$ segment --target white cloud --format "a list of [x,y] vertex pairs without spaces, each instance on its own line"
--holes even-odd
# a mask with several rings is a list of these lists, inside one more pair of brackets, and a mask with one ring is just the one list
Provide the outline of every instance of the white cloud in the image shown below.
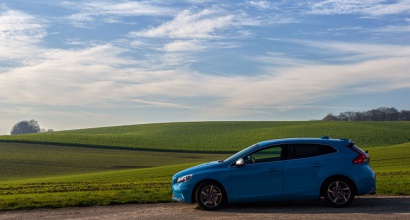
[[410,0],[398,0],[398,1],[388,4],[384,4],[384,2],[365,9],[364,12],[370,15],[376,16],[385,15],[395,14],[406,13],[406,14],[410,13]]
[[247,1],[246,4],[250,6],[254,7],[261,10],[270,10],[274,8],[273,3],[265,0],[261,1]]
[[373,30],[373,32],[378,33],[397,34],[397,33],[402,34],[409,33],[410,31],[410,25],[406,24],[401,24],[396,25],[389,25],[384,27],[378,28]]
[[139,31],[130,32],[128,36],[134,39],[148,38],[154,38],[159,39],[156,44],[162,45],[151,45],[151,47],[157,50],[161,50],[166,52],[189,51],[199,51],[212,48],[228,48],[237,47],[239,43],[234,41],[237,40],[251,37],[253,34],[242,27],[247,26],[259,26],[263,24],[257,19],[249,18],[247,14],[242,12],[234,13],[216,8],[209,8],[198,11],[187,9],[182,11],[171,20],[163,23],[158,26]]
[[406,69],[410,68],[409,58],[392,58],[388,59],[378,59],[351,65],[323,65],[317,64],[305,65],[282,70],[277,74],[277,68],[272,68],[273,75],[268,74],[263,76],[230,79],[231,87],[225,91],[225,97],[220,99],[220,103],[209,108],[209,115],[225,117],[235,115],[257,114],[258,111],[273,109],[277,110],[282,109],[288,110],[290,106],[301,106],[333,98],[355,94],[368,94],[403,89],[408,89],[410,86],[410,76],[406,73]]
[[157,101],[150,101],[137,99],[133,99],[132,101],[138,103],[146,104],[148,105],[160,107],[170,108],[187,109],[192,109],[192,107],[188,106],[186,106],[171,102]]
[[0,74],[0,80],[1,100],[16,104],[56,105],[70,105],[76,102],[79,106],[83,105],[100,104],[104,105],[105,101],[104,98],[100,98],[103,91],[112,85],[110,74],[118,66],[130,63],[130,60],[122,60],[115,57],[122,51],[109,45],[105,45],[81,50],[48,50],[39,55],[44,59],[34,64],[10,69]]
[[40,49],[36,46],[47,34],[42,23],[40,19],[34,17],[23,12],[14,10],[7,10],[7,11],[0,13],[0,60],[13,60],[17,62],[28,62],[33,59]]
[[182,41],[178,40],[180,41],[175,41],[171,43],[166,44],[163,49],[168,52],[183,51],[194,51],[201,50],[206,48],[200,41],[194,40],[186,41]]
[[353,43],[334,41],[322,41],[296,40],[289,39],[285,40],[279,39],[272,39],[270,40],[299,44],[305,46],[319,49],[318,52],[319,53],[332,55],[338,57],[338,61],[349,61],[352,63],[356,63],[371,60],[388,58],[393,57],[410,57],[410,47],[401,45],[387,44],[375,44],[357,43]]
[[374,3],[374,1],[370,0],[370,3],[369,1],[357,0],[346,0],[342,1],[334,0],[324,0],[326,1],[321,1],[310,3],[308,3],[309,8],[308,13],[313,14],[322,14],[326,15],[335,14],[348,14],[357,13],[364,9],[364,8],[368,7]]
[[308,12],[310,14],[331,15],[338,14],[361,14],[373,16],[380,16],[393,14],[408,13],[410,12],[410,0],[399,0],[396,2],[387,2],[383,0],[342,0],[344,1],[336,0],[324,0],[326,1],[312,2],[308,2],[307,5],[309,9]]
[[70,2],[66,2],[68,1],[62,3],[63,6],[73,10],[80,11],[79,13],[73,14],[67,17],[74,25],[82,27],[86,26],[87,23],[95,22],[116,23],[125,23],[118,18],[134,16],[168,16],[174,14],[174,10],[169,7],[165,7],[160,5],[155,5],[155,2],[143,1],[144,2],[130,1],[90,1]]
[[143,31],[135,32],[130,33],[132,36],[153,37],[181,38],[213,38],[218,36],[215,32],[229,27],[233,25],[234,15],[221,15],[218,10],[208,9],[204,9],[198,13],[194,13],[189,10],[185,10],[180,13],[171,21],[163,24],[157,27],[148,29]]
[[375,45],[375,44],[354,43],[334,42],[322,42],[318,43],[308,44],[311,46],[321,48],[327,50],[330,54],[330,51],[337,53],[350,53],[350,55],[344,59],[348,60],[353,61],[381,59],[387,59],[391,57],[410,57],[410,47],[401,45],[387,45],[379,44]]
[[[71,121],[77,119],[87,121],[92,128],[92,116],[102,119],[118,113],[121,107],[139,109],[135,112],[147,111],[141,117],[151,114],[157,116],[157,111],[190,113],[176,118],[192,117],[195,121],[196,114],[205,116],[205,120],[217,118],[225,119],[232,115],[265,114],[271,109],[286,109],[303,106],[314,106],[315,102],[351,94],[363,94],[409,88],[410,47],[403,43],[409,30],[408,23],[394,23],[410,21],[402,16],[386,16],[382,26],[377,30],[372,29],[379,20],[369,25],[361,19],[351,16],[330,30],[327,26],[319,25],[313,29],[308,29],[313,23],[306,23],[306,14],[301,14],[300,1],[273,3],[269,1],[247,1],[225,4],[215,1],[195,1],[196,5],[175,4],[165,1],[94,1],[63,2],[65,13],[58,14],[48,13],[52,21],[58,21],[58,16],[73,12],[69,18],[76,24],[95,28],[93,33],[65,26],[60,23],[45,22],[23,11],[2,10],[0,16],[0,103],[7,108],[0,111],[8,115],[30,115],[30,110],[42,110],[33,117],[22,118],[39,120],[41,115],[53,115],[54,119],[66,117]],[[341,1],[330,0],[326,1],[309,1],[307,12],[314,14],[348,14],[375,16],[408,12],[408,1],[350,0]],[[319,35],[316,29],[347,33],[347,37],[337,36],[341,41],[324,40],[328,35]],[[349,43],[359,31],[362,42],[375,42],[376,37],[386,34],[386,41],[382,44],[360,43]],[[304,30],[316,40],[288,40]],[[127,21],[136,26],[117,25],[114,32],[107,37],[103,33],[112,30],[112,24],[123,23]],[[114,123],[122,123],[132,117],[121,116],[121,122],[110,119]],[[300,22],[302,25],[292,25],[276,28],[282,24]],[[277,38],[274,44],[264,41],[267,37]],[[51,35],[45,31],[49,26],[57,34]],[[94,22],[105,23],[103,31]],[[128,36],[129,28],[139,28]],[[216,75],[229,69],[229,75]],[[333,58],[336,64],[325,63]],[[14,114],[13,109],[24,107]],[[133,16],[147,16],[140,20]],[[393,41],[391,36],[402,41]],[[56,45],[54,49],[45,45]],[[298,53],[296,58],[289,55]],[[305,54],[313,55],[304,59]],[[258,73],[246,74],[254,70]],[[29,5],[25,10],[30,12]]]
[[[109,44],[96,46],[79,50],[50,50],[42,55],[48,59],[34,65],[12,69],[0,75],[1,102],[16,105],[61,106],[110,107],[121,105],[136,105],[183,109],[199,108],[201,112],[205,111],[216,116],[225,114],[245,114],[251,111],[261,111],[266,108],[279,108],[283,106],[298,106],[315,102],[325,99],[350,94],[380,92],[406,88],[410,88],[410,76],[407,71],[410,67],[409,59],[410,55],[410,47],[401,47],[401,52],[397,54],[389,51],[400,49],[395,46],[365,45],[339,43],[325,44],[308,42],[312,45],[337,51],[338,50],[358,53],[361,51],[366,60],[347,65],[331,65],[303,62],[296,63],[292,66],[279,68],[266,66],[264,73],[260,75],[240,76],[226,76],[210,75],[194,71],[178,66],[170,68],[166,64],[162,70],[157,67],[150,70],[142,68],[141,61],[129,59],[122,56],[124,50]],[[213,101],[201,102],[202,97]]]

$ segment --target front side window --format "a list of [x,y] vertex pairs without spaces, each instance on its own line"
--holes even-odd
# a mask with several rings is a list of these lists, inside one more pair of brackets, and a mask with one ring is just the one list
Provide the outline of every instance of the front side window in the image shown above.
[[249,164],[260,163],[270,162],[277,161],[281,159],[282,147],[278,146],[273,146],[275,147],[269,147],[252,153],[248,155],[243,158],[245,162],[245,163]]

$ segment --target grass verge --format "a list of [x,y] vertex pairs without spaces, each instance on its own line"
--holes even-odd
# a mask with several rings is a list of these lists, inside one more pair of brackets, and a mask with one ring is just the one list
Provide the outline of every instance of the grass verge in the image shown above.
[[170,188],[172,175],[180,170],[196,164],[186,164],[173,166],[130,170],[101,172],[96,173],[55,177],[41,178],[7,181],[0,182],[0,210],[8,210],[38,208],[54,208],[78,206],[107,205],[131,203],[147,203],[170,202],[171,192]]

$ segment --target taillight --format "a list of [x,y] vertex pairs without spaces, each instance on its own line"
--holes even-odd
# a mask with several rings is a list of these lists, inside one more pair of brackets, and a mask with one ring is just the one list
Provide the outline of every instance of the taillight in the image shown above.
[[354,147],[350,148],[350,149],[356,152],[357,154],[358,152],[358,156],[353,159],[352,162],[354,164],[358,164],[367,162],[369,158],[368,157],[367,155],[362,152],[362,151],[357,149]]

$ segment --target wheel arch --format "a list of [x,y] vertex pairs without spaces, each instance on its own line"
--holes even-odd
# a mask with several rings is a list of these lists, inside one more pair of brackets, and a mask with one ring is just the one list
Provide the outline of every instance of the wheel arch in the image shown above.
[[219,183],[221,182],[214,179],[205,179],[203,180],[202,180],[197,183],[196,184],[191,193],[191,203],[195,203],[197,202],[196,197],[196,192],[198,189],[198,188],[202,183],[210,181],[214,182],[220,186],[223,191],[223,192],[225,196],[225,202],[228,202],[228,195],[226,190],[223,184]]
[[354,194],[356,195],[358,194],[358,190],[356,185],[354,181],[350,178],[348,176],[342,175],[333,175],[331,176],[330,176],[323,181],[320,187],[320,195],[321,197],[324,196],[324,187],[328,181],[331,181],[333,179],[343,179],[350,182],[353,187]]

